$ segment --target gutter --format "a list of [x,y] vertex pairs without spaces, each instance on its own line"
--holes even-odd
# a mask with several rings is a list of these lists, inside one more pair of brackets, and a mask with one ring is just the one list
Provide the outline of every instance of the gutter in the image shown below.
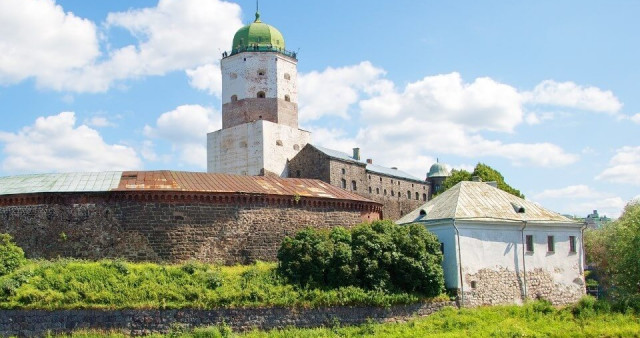
[[527,221],[523,221],[523,226],[521,230],[522,249],[523,255],[523,290],[524,292],[523,297],[525,301],[527,297],[527,291],[526,270],[526,247],[524,231],[526,229],[527,225]]
[[457,242],[456,244],[457,248],[458,259],[459,271],[459,279],[461,294],[461,300],[460,307],[464,307],[464,290],[463,279],[462,266],[461,257],[460,238],[459,229],[457,228],[455,218],[453,221],[453,226],[456,232]]

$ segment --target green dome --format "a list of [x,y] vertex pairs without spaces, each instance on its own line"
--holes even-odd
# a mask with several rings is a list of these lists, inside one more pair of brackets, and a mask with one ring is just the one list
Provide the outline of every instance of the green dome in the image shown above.
[[285,43],[283,35],[274,27],[260,21],[260,14],[256,11],[256,18],[254,22],[239,29],[234,36],[233,40],[232,51],[241,51],[257,47],[265,47],[271,49],[285,51]]
[[428,178],[435,177],[446,177],[450,176],[450,172],[446,169],[445,165],[438,163],[436,163],[431,166],[429,171],[427,175]]

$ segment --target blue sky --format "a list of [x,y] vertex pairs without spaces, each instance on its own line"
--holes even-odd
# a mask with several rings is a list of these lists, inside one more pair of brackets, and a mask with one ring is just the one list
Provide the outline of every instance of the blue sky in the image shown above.
[[[262,20],[278,28],[285,37],[288,49],[299,52],[299,95],[301,127],[311,131],[314,143],[346,152],[357,145],[364,156],[381,165],[395,166],[423,178],[436,158],[454,168],[470,169],[480,161],[501,171],[509,184],[521,190],[528,198],[558,212],[584,216],[594,209],[616,218],[627,202],[640,196],[640,98],[638,91],[640,48],[638,44],[640,1],[322,1],[263,0],[260,4]],[[254,19],[255,1],[223,2],[218,0],[106,1],[62,0],[0,0],[0,103],[3,111],[0,127],[0,175],[52,172],[140,169],[206,170],[205,134],[220,128],[220,87],[219,58],[222,51],[229,50],[234,31]]]

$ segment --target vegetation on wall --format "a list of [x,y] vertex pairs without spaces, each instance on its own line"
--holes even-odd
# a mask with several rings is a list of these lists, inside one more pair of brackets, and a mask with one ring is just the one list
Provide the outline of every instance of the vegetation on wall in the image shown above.
[[7,234],[0,234],[0,276],[2,276],[12,272],[27,262],[23,250],[18,246],[14,243],[11,236]]
[[497,187],[502,190],[521,198],[525,197],[520,191],[512,187],[506,183],[501,173],[487,165],[479,162],[471,173],[463,169],[459,170],[452,170],[451,175],[444,180],[440,190],[435,193],[435,195],[440,194],[462,181],[471,181],[475,175],[485,182],[489,182],[493,181],[497,182]]
[[629,203],[620,218],[614,221],[607,223],[600,229],[589,229],[584,232],[584,243],[587,263],[593,267],[600,280],[601,285],[609,291],[609,296],[618,299],[625,298],[634,304],[640,312],[640,203]]
[[279,265],[277,271],[290,282],[305,287],[334,287],[355,286],[370,290],[377,290],[386,292],[397,291],[416,293],[431,297],[439,295],[444,289],[444,278],[441,264],[442,256],[437,238],[420,225],[399,226],[390,221],[377,221],[371,224],[363,224],[350,231],[343,228],[335,228],[330,231],[322,231],[309,228],[300,231],[294,238],[286,237],[278,253]]

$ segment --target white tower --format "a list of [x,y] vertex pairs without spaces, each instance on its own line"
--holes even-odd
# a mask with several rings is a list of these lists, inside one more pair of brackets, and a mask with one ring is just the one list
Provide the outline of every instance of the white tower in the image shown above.
[[250,175],[260,175],[275,174],[284,178],[288,174],[287,161],[296,155],[310,140],[310,132],[298,129],[297,80],[297,63],[296,54],[286,51],[284,39],[281,33],[273,27],[261,22],[259,12],[254,22],[238,30],[234,36],[232,50],[229,54],[225,52],[221,61],[222,81],[222,129],[207,135],[207,154],[208,172]]

